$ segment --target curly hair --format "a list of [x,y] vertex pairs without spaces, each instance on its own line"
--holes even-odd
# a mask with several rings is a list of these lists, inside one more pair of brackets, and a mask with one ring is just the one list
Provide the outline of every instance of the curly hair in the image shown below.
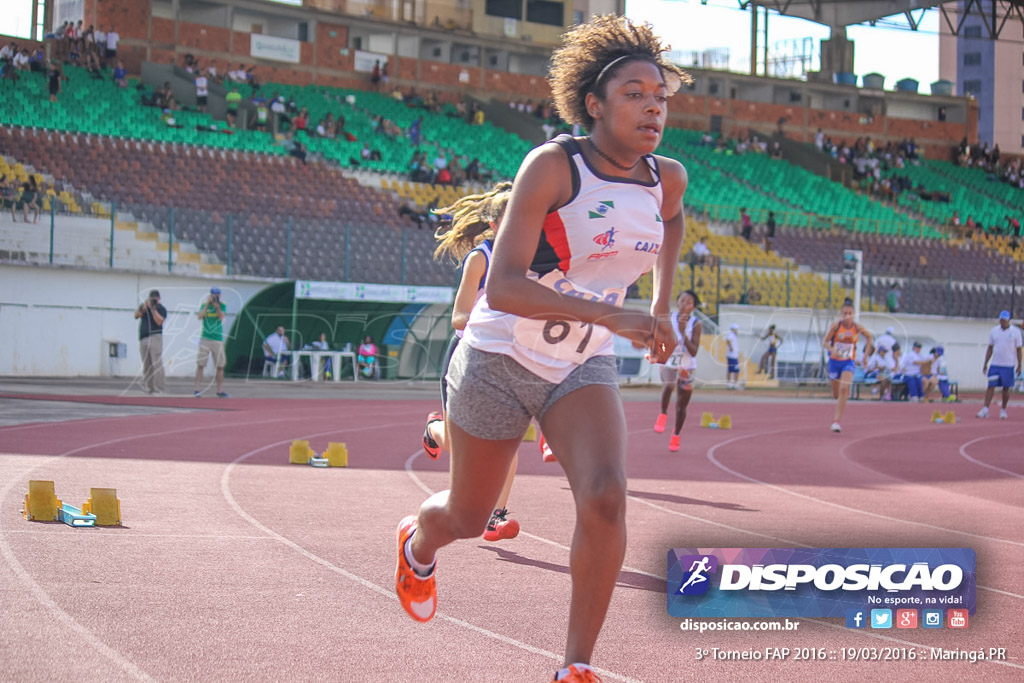
[[635,25],[628,18],[614,15],[603,15],[575,27],[564,33],[562,45],[554,52],[548,78],[556,110],[565,121],[591,129],[594,122],[585,105],[586,94],[592,92],[602,100],[605,95],[605,86],[612,76],[626,64],[635,60],[649,61],[660,69],[672,95],[682,83],[692,83],[690,75],[670,62],[666,54],[669,48],[653,32],[649,23]]
[[507,181],[496,184],[489,192],[464,196],[449,207],[437,209],[436,213],[442,216],[442,222],[435,234],[435,238],[439,243],[433,254],[434,260],[440,260],[446,256],[457,266],[472,249],[486,239],[493,238],[494,234],[491,224],[500,218],[510,197],[512,183]]

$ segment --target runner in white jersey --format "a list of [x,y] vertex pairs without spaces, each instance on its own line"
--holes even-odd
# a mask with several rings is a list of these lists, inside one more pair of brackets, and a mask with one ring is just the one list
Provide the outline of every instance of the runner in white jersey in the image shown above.
[[669,441],[669,451],[679,451],[679,434],[686,420],[686,410],[693,395],[693,379],[696,374],[697,366],[696,352],[700,347],[700,325],[695,312],[700,303],[699,297],[691,290],[685,290],[676,301],[677,307],[672,313],[672,328],[679,344],[662,371],[662,380],[665,384],[662,394],[662,410],[654,423],[654,431],[659,434],[664,432],[668,419],[669,403],[672,399],[672,393],[676,391],[676,417],[675,428]]
[[661,411],[655,423],[655,432],[662,433],[665,429],[667,418],[667,411],[673,390],[677,393],[674,429],[669,444],[669,451],[676,452],[680,448],[680,433],[686,419],[688,405],[692,396],[693,384],[697,366],[696,355],[699,349],[701,330],[701,325],[696,316],[696,310],[700,304],[699,297],[691,289],[681,293],[677,301],[677,310],[672,313],[671,320],[672,327],[676,334],[678,344],[676,351],[662,370],[662,379],[667,385],[663,388]]
[[[396,589],[404,609],[416,620],[429,621],[436,607],[435,552],[457,539],[475,537],[486,523],[512,457],[532,417],[537,417],[567,476],[577,511],[570,563],[572,587],[564,665],[554,680],[581,682],[596,680],[589,664],[625,554],[626,428],[612,346],[614,333],[648,349],[652,362],[664,363],[677,343],[669,322],[671,288],[683,235],[682,200],[688,179],[680,163],[654,155],[667,117],[667,98],[678,88],[683,74],[663,56],[665,48],[647,25],[634,25],[625,17],[603,16],[571,29],[553,56],[550,78],[555,104],[563,118],[592,132],[590,138],[562,138],[534,149],[520,167],[498,235],[483,299],[477,304],[449,369],[448,433],[451,449],[451,488],[424,501],[417,516],[404,519],[399,526]],[[654,293],[650,314],[621,308],[627,286],[653,267]],[[501,676],[485,666],[479,676],[488,679]]]

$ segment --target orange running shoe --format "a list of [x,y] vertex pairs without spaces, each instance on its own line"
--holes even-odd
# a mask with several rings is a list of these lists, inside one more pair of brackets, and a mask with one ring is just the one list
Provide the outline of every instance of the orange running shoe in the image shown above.
[[516,537],[520,530],[520,525],[515,519],[505,519],[508,513],[506,509],[495,509],[488,523],[482,538],[488,541],[496,541],[504,539],[512,539]]
[[439,445],[432,437],[429,428],[432,423],[444,420],[441,412],[433,412],[428,415],[422,441],[423,449],[431,459],[436,459],[440,456],[441,449]]
[[416,529],[416,516],[408,516],[401,521],[397,529],[398,551],[398,562],[396,572],[396,591],[402,606],[413,619],[420,622],[427,622],[435,615],[437,602],[435,574],[432,570],[430,577],[425,578],[416,574],[406,558],[404,550],[406,543]]
[[558,683],[601,683],[602,679],[589,668],[579,669],[575,664],[568,667],[570,673],[561,679],[553,678],[553,683],[558,680]]
[[680,434],[673,434],[670,439],[669,447],[669,451],[673,452],[677,452],[680,448]]
[[667,420],[667,414],[663,413],[660,413],[657,418],[654,427],[654,431],[657,433],[662,433],[665,431]]
[[547,463],[556,462],[556,458],[542,433],[539,439],[539,446],[543,462]]

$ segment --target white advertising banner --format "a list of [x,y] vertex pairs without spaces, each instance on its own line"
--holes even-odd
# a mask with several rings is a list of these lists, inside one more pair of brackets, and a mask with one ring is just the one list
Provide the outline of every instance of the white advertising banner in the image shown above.
[[366,51],[356,50],[354,53],[354,70],[358,72],[372,72],[375,63],[379,61],[381,67],[388,62],[388,55],[384,54],[368,52]]
[[253,57],[297,64],[301,62],[301,42],[297,40],[281,38],[257,34],[250,34],[250,55]]
[[298,280],[295,284],[295,298],[346,301],[363,301],[397,303],[451,303],[454,297],[452,288],[442,287],[394,285],[389,284],[311,281]]

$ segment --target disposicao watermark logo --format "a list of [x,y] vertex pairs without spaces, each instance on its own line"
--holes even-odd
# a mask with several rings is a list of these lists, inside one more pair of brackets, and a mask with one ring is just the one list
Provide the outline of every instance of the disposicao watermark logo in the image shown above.
[[850,617],[856,610],[866,614],[873,609],[913,608],[959,609],[973,615],[975,607],[975,553],[970,548],[722,548],[710,549],[678,548],[668,551],[667,608],[672,617]]

